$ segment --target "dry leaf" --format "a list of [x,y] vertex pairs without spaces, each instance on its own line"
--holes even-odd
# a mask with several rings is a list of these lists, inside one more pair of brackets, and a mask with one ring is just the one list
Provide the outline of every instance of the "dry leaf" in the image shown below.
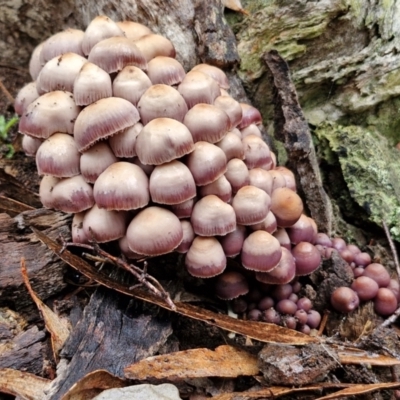
[[225,7],[234,11],[237,11],[243,14],[248,15],[250,14],[242,7],[240,0],[223,0],[222,2],[224,6]]
[[391,382],[387,383],[367,384],[358,384],[329,395],[321,397],[315,400],[328,400],[344,398],[350,396],[358,395],[386,389],[395,389],[400,388],[400,382]]
[[11,215],[16,215],[22,212],[30,210],[34,210],[34,207],[28,206],[30,205],[25,204],[13,199],[4,196],[0,196],[0,211],[5,212]]
[[[320,339],[292,330],[277,325],[252,321],[245,321],[236,319],[225,315],[212,312],[193,305],[179,302],[175,302],[176,309],[174,311],[180,314],[232,332],[244,335],[262,342],[298,345],[302,345],[310,343],[319,343]],[[84,260],[65,249],[61,254],[62,246],[54,241],[46,235],[34,228],[31,228],[38,238],[65,262],[87,277],[109,288],[113,289],[122,293],[157,305],[166,309],[171,310],[167,304],[161,299],[140,288],[130,289],[128,286],[113,280],[108,276],[98,271]]]
[[11,369],[0,369],[0,392],[6,393],[19,397],[24,400],[37,400],[45,397],[45,391],[50,385],[51,381],[34,375],[29,373]]
[[142,380],[153,379],[173,379],[177,378],[181,379],[211,377],[225,377],[234,378],[240,376],[252,376],[258,374],[257,357],[245,351],[226,345],[216,347],[215,351],[203,348],[183,351],[147,358],[125,368],[125,376],[130,379]]
[[114,388],[119,388],[124,387],[128,385],[128,383],[119,378],[114,376],[105,370],[97,370],[88,374],[72,386],[66,394],[62,398],[62,400],[90,400],[105,389]]
[[339,360],[343,364],[367,364],[375,366],[389,366],[400,365],[400,360],[393,357],[387,356],[355,349],[351,349],[344,351],[338,351]]
[[31,297],[35,303],[42,314],[46,327],[46,329],[50,332],[51,336],[52,348],[54,355],[55,360],[58,361],[58,355],[69,335],[71,328],[69,323],[67,320],[60,317],[56,314],[40,300],[32,289],[29,280],[25,263],[25,259],[23,257],[21,260],[21,270],[24,282]]

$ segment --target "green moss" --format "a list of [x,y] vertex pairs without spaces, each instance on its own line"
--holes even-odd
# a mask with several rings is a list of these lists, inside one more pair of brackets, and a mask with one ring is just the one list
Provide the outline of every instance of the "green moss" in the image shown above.
[[329,148],[325,150],[328,159],[333,160],[332,156],[329,156],[329,151],[333,152],[339,161],[342,173],[351,197],[364,211],[369,221],[381,226],[383,220],[387,223],[395,240],[400,241],[400,159],[398,151],[389,146],[387,140],[375,131],[365,129],[355,126],[349,126],[345,127],[331,123],[325,123],[318,127],[315,132],[318,139],[322,141],[326,140],[329,144]]

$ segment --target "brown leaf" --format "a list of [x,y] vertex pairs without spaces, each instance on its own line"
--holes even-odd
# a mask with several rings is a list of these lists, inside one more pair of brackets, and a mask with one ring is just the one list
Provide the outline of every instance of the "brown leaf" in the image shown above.
[[0,195],[0,211],[8,214],[12,216],[14,216],[22,212],[30,210],[34,210],[34,207],[28,206],[30,205],[25,204],[13,199],[3,196]]
[[83,378],[73,385],[69,390],[62,398],[62,400],[90,400],[105,389],[114,388],[119,388],[124,387],[128,385],[128,383],[119,378],[114,376],[107,371],[103,370],[97,370],[88,374]]
[[[303,345],[309,343],[318,343],[320,339],[292,330],[272,324],[250,321],[239,320],[225,315],[215,313],[190,304],[175,302],[177,313],[229,331],[244,335],[262,342],[271,343],[277,343],[297,345]],[[65,262],[87,277],[107,287],[128,295],[170,310],[169,306],[161,299],[140,288],[130,289],[128,286],[113,280],[108,276],[98,271],[84,260],[65,249],[61,254],[62,246],[51,239],[43,233],[33,228],[31,228],[41,241],[51,249]]]
[[30,284],[25,263],[25,259],[23,257],[21,260],[21,270],[24,282],[31,297],[35,303],[42,314],[46,327],[46,329],[50,332],[51,336],[52,348],[54,354],[55,360],[58,360],[58,353],[62,348],[69,335],[71,328],[69,323],[67,320],[60,317],[56,314],[40,300],[33,290]]
[[26,372],[22,372],[11,369],[0,369],[0,392],[6,393],[19,397],[24,400],[37,400],[45,397],[44,391],[50,386],[51,381]]
[[226,345],[216,347],[215,351],[203,348],[176,352],[174,353],[147,358],[125,368],[125,376],[130,379],[144,380],[149,379],[172,379],[176,378],[183,379],[192,378],[217,377],[225,377],[234,378],[240,376],[252,376],[258,374],[257,357],[243,350]]
[[234,11],[237,11],[243,14],[248,15],[250,14],[242,7],[240,0],[222,0],[223,6]]
[[389,366],[400,365],[400,360],[396,359],[397,358],[387,356],[355,349],[350,349],[345,351],[338,351],[339,360],[343,364],[367,364],[375,366]]
[[344,398],[350,396],[358,395],[386,389],[395,389],[400,388],[400,382],[391,382],[387,383],[365,384],[354,385],[350,387],[331,394],[326,396],[321,397],[315,400],[327,400]]

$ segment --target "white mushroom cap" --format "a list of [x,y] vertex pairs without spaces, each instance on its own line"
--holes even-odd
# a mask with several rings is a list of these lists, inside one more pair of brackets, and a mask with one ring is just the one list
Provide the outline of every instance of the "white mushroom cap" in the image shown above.
[[227,77],[225,73],[220,68],[207,64],[202,63],[204,64],[199,64],[192,68],[192,71],[199,71],[209,76],[215,80],[219,85],[222,89],[229,89],[230,85]]
[[36,88],[36,82],[30,82],[22,88],[21,88],[16,97],[14,101],[14,108],[15,112],[19,115],[22,115],[26,110],[29,104],[30,104],[34,101],[39,97],[39,95]]
[[144,25],[137,22],[128,21],[124,20],[126,21],[118,21],[117,24],[122,30],[125,34],[126,37],[132,40],[137,40],[146,35],[153,33],[150,28]]
[[186,74],[184,69],[180,62],[173,58],[164,56],[157,56],[149,61],[148,66],[147,73],[150,79],[153,84],[159,84],[176,85],[181,83],[184,78]]
[[140,167],[128,162],[118,162],[111,165],[104,171],[100,175],[97,179],[94,185],[93,192],[95,201],[99,208],[104,208],[108,210],[134,210],[146,206],[150,200],[149,189],[149,181],[147,176]]
[[135,216],[129,225],[127,231],[127,237],[129,246],[131,250],[137,253],[149,256],[160,255],[170,253],[179,246],[183,239],[183,232],[181,224],[179,220],[171,211],[158,207],[152,206],[144,209]]
[[149,61],[157,56],[163,56],[175,58],[176,54],[175,48],[170,40],[160,35],[156,34],[148,34],[135,41],[136,46],[140,49],[144,56],[147,61]]

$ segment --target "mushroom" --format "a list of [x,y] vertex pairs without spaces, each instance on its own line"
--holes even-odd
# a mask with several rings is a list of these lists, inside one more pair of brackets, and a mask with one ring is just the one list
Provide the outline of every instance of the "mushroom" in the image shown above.
[[247,281],[245,277],[241,273],[234,271],[226,271],[219,275],[216,280],[215,285],[215,292],[218,297],[224,300],[231,300],[240,296],[247,294],[249,291],[249,286]]

